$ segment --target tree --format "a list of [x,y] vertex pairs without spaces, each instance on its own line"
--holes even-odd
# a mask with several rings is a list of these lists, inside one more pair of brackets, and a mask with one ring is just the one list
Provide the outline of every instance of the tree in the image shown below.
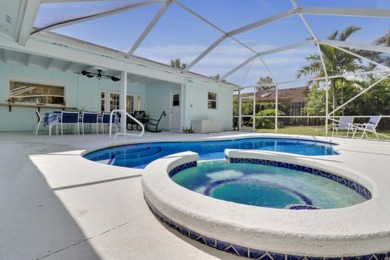
[[[243,116],[242,121],[242,125],[247,126],[249,126],[252,122],[252,118],[247,116],[249,115],[250,116],[253,114],[253,100],[252,98],[248,99],[249,98],[243,98],[241,101],[241,115]],[[239,114],[239,102],[238,95],[235,95],[233,98],[233,116],[238,116]],[[247,94],[241,94],[244,96]]]
[[390,29],[389,32],[383,36],[377,39],[374,43],[378,45],[390,46]]
[[187,64],[180,62],[182,61],[178,58],[174,60],[172,60],[170,61],[170,65],[175,68],[181,69],[185,69],[187,65]]
[[304,109],[307,114],[307,115],[312,116],[324,115],[326,114],[325,107],[326,96],[325,89],[321,88],[318,84],[316,84],[310,89],[312,90],[308,93],[307,102],[307,103]]
[[[383,114],[385,115],[390,114],[390,79],[385,79],[378,84],[374,87],[362,95],[361,98],[354,100],[354,109],[355,113],[363,115],[368,115]],[[377,81],[374,78],[373,80],[361,83],[364,90],[366,88]]]
[[[360,97],[345,107],[346,113],[353,114],[367,115],[382,114],[390,114],[390,79],[385,79]],[[360,91],[365,89],[372,85],[379,79],[376,74],[369,74],[364,78],[366,79],[359,82],[354,82],[355,88],[351,88],[347,91],[344,87],[344,93],[350,97],[357,95]],[[390,59],[388,55],[372,51],[361,51],[366,55],[361,55],[386,66],[390,66]],[[384,36],[380,37],[373,42],[373,44],[389,47],[390,45],[390,29]],[[367,65],[366,71],[373,71],[378,65],[371,63]]]
[[[241,100],[241,114],[244,115],[252,115],[253,107],[253,99],[247,99],[245,98]],[[239,111],[238,109],[239,105],[239,101],[238,96],[234,96],[233,99],[233,114],[234,116],[238,116],[239,115]]]
[[[378,45],[382,45],[388,47],[390,47],[390,29],[389,32],[383,36],[374,41],[374,44]],[[374,60],[387,66],[390,66],[390,58],[386,55],[382,55],[375,53],[373,54],[376,55]]]
[[256,91],[262,91],[266,90],[275,89],[275,83],[274,83],[272,78],[268,76],[264,77],[260,77],[257,83],[256,84]]
[[[354,72],[359,69],[363,69],[362,63],[361,59],[342,51],[330,46],[326,45],[320,45],[320,48],[324,62],[326,70],[328,75],[341,75],[350,72]],[[300,78],[302,76],[312,75],[316,77],[324,77],[325,75],[322,63],[320,54],[310,54],[306,59],[309,64],[300,68],[297,73],[297,78]],[[337,30],[327,37],[330,40],[345,41],[354,33],[362,29],[361,27],[353,26],[349,26],[341,33]],[[330,83],[331,93],[333,96],[333,110],[337,109],[337,88],[336,90],[337,82],[341,80],[339,78],[329,79]],[[355,50],[355,53],[359,54],[359,51]],[[343,77],[342,80],[349,81]]]

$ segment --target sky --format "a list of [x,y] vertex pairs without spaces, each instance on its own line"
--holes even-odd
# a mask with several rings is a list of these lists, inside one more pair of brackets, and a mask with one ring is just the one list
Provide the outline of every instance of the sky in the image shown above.
[[[180,58],[183,63],[189,64],[198,56],[225,33],[249,24],[294,9],[293,2],[289,0],[176,0],[180,4],[173,3],[164,14],[133,55],[157,61],[168,65],[172,59]],[[306,41],[311,35],[298,15],[291,16],[233,36],[240,43],[228,37],[198,63],[189,70],[208,76],[225,74],[255,54],[261,52],[288,45]],[[52,30],[55,32],[90,42],[127,53],[151,20],[163,5],[158,3],[116,14]],[[270,76],[280,83],[280,87],[303,86],[309,78],[304,78],[301,82],[285,83],[296,80],[297,69],[307,64],[305,57],[317,51],[313,44],[277,53],[262,56],[262,60],[256,59],[228,77],[227,81],[243,86],[254,86],[260,77]],[[390,18],[352,17],[304,15],[305,19],[317,38],[325,39],[336,30],[341,31],[352,24],[363,28],[351,36],[348,40],[357,43],[370,44],[379,37],[384,35],[390,30]],[[35,27],[42,27],[57,22],[92,14],[106,10],[110,10],[130,4],[149,1],[133,0],[99,1],[90,1],[42,4],[35,23]],[[295,0],[296,4],[301,7],[369,8],[374,9],[390,9],[390,0]],[[187,11],[182,6],[190,9],[217,27],[216,29]],[[242,44],[248,46],[251,50],[246,49]]]

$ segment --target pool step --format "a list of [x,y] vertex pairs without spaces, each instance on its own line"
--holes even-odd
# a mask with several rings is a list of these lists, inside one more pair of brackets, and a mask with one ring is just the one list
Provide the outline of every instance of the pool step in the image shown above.
[[152,156],[160,152],[161,152],[162,148],[158,147],[148,147],[144,149],[137,152],[130,152],[130,153],[126,151],[126,153],[119,152],[121,153],[116,154],[115,159],[129,160],[134,159],[141,158],[145,157]]
[[162,148],[158,147],[148,147],[148,148],[143,150],[143,151],[136,153],[118,153],[114,155],[111,161],[112,165],[128,167],[136,167],[140,165],[145,165],[154,160],[166,155],[166,154],[162,153]]

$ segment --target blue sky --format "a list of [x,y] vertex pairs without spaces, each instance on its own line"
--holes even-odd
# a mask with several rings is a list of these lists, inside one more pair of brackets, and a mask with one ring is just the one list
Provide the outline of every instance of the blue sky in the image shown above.
[[[211,27],[176,4],[172,4],[168,10],[134,54],[143,57],[167,64],[172,59],[179,58],[185,63],[189,63],[223,34]],[[154,4],[149,6],[110,16],[65,27],[53,31],[118,50],[127,52],[150,21],[161,7],[161,4]],[[178,0],[183,4],[227,32],[245,25],[292,9],[294,5],[288,0]],[[259,52],[303,41],[311,36],[298,15],[289,17],[234,36],[239,40]],[[353,42],[370,44],[377,38],[386,34],[390,28],[390,18],[374,18],[322,16],[304,15],[317,37],[324,38],[336,30],[342,30],[351,25],[361,26],[362,30],[354,34],[349,40]],[[115,1],[106,1],[70,3],[57,3],[43,4],[35,24],[38,27],[64,20],[115,8],[140,1],[128,0],[119,0]],[[222,75],[252,56],[252,52],[244,48],[231,39],[227,39],[190,70],[208,76],[218,74]],[[316,50],[314,46],[308,46],[262,57],[278,82],[294,80],[296,72],[300,67],[306,64],[305,57]],[[390,9],[390,0],[329,0],[325,1],[303,0],[296,0],[298,5],[304,7],[370,8],[378,9]],[[231,82],[242,85],[254,85],[260,76],[269,76],[268,72],[262,63],[257,59],[227,79]],[[298,86],[304,85],[305,81],[293,83]]]

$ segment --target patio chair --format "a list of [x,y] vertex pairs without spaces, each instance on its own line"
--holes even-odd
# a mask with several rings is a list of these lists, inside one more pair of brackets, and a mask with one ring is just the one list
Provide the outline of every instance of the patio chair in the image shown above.
[[37,117],[37,125],[34,131],[34,135],[37,135],[38,132],[40,127],[42,126],[43,127],[47,126],[46,125],[45,121],[44,123],[44,118],[41,116],[39,111],[37,110],[35,110],[35,113]]
[[58,133],[58,120],[60,116],[60,113],[57,113],[56,111],[48,113],[47,113],[43,116],[41,116],[40,112],[37,110],[35,110],[35,113],[37,117],[37,125],[34,131],[34,134],[37,135],[41,126],[44,127],[48,127],[49,133],[50,136],[53,129],[51,128],[55,126],[56,132],[57,135]]
[[85,134],[85,128],[88,127],[91,129],[91,133],[97,133],[99,132],[98,127],[99,129],[98,114],[97,112],[83,112],[82,115],[82,122],[81,120],[82,126],[82,133]]
[[[106,132],[105,130],[107,129],[107,131],[110,125],[110,113],[103,113],[101,117],[101,132],[104,133]],[[116,126],[115,127],[116,132],[118,132],[118,127],[119,121],[116,113],[114,113],[112,117],[112,126]]]
[[[146,116],[146,115],[145,111],[134,111],[132,115],[133,117],[139,121],[140,121],[144,126],[147,121]],[[135,125],[137,130],[141,130],[139,129],[140,125],[138,123],[130,118],[127,118],[127,129],[129,130],[133,130],[133,126]]]
[[337,136],[339,131],[347,131],[347,137],[349,137],[349,132],[352,131],[353,131],[353,125],[354,117],[352,116],[341,116],[339,119],[339,120],[338,124],[333,124],[332,129],[332,138],[333,136],[335,131]]
[[158,127],[159,123],[163,116],[165,117],[166,115],[165,111],[162,111],[161,115],[160,115],[159,119],[151,119],[153,118],[148,119],[148,120],[145,125],[145,130],[151,132],[161,132],[161,130],[158,130]]
[[354,138],[357,131],[362,131],[361,139],[362,139],[364,135],[368,140],[369,138],[366,132],[370,132],[375,134],[377,140],[379,137],[376,131],[376,128],[379,123],[381,116],[379,115],[376,116],[371,116],[368,122],[369,123],[358,124],[354,124],[353,126],[354,130],[352,139],[353,138]]
[[72,112],[70,111],[62,111],[61,116],[60,124],[61,128],[61,135],[63,135],[63,130],[64,126],[69,126],[73,128],[75,134],[77,130],[80,135],[79,120],[79,112],[77,111]]

